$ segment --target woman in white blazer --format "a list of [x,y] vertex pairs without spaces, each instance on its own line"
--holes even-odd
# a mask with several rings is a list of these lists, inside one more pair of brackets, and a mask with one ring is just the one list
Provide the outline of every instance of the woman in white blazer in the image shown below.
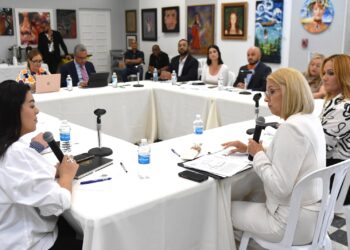
[[[265,100],[273,114],[285,120],[278,128],[272,141],[268,148],[263,148],[262,144],[250,139],[247,145],[238,141],[224,143],[225,147],[234,146],[233,152],[247,152],[253,156],[253,169],[263,185],[266,201],[262,203],[247,201],[232,201],[232,221],[235,229],[250,232],[268,241],[277,242],[281,240],[284,234],[287,218],[289,214],[289,205],[292,192],[295,185],[302,177],[313,171],[326,166],[326,151],[322,125],[318,117],[312,114],[314,108],[313,97],[309,85],[301,73],[291,68],[281,68],[267,77],[267,88]],[[302,201],[302,207],[299,218],[294,244],[306,244],[311,243],[318,214],[318,202],[321,198],[322,192],[322,186],[315,182],[306,189]],[[234,189],[240,189],[236,185]]]

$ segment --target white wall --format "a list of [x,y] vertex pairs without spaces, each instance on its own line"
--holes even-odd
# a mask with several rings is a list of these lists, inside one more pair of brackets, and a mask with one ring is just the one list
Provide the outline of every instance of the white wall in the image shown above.
[[[48,9],[53,9],[54,24],[56,21],[56,9],[74,9],[78,11],[80,9],[111,9],[112,44],[112,49],[125,48],[125,38],[119,34],[124,34],[125,30],[124,17],[124,0],[58,0],[60,1],[52,0],[1,0],[0,7],[9,7],[13,8],[13,14],[15,15],[14,8],[25,8]],[[0,36],[0,58],[1,60],[7,57],[8,53],[8,48],[16,43],[16,36]],[[76,44],[79,43],[79,27],[78,27],[78,39],[65,39],[65,42],[68,48],[69,52],[73,52],[73,49]],[[78,13],[77,15],[77,22],[79,26]],[[15,23],[15,16],[14,21]]]
[[[289,35],[290,43],[289,58],[288,65],[303,71],[307,68],[310,53],[317,52],[321,53],[327,56],[337,53],[344,53],[344,43],[347,39],[347,44],[349,44],[349,32],[346,39],[344,35],[346,16],[350,12],[347,12],[348,8],[347,6],[348,0],[333,0],[335,16],[332,23],[327,30],[319,34],[313,34],[306,31],[300,23],[300,10],[303,6],[304,0],[294,0],[292,8],[291,31]],[[303,49],[301,46],[301,40],[304,38],[309,40],[309,44],[307,49]],[[347,52],[349,52],[349,46]]]

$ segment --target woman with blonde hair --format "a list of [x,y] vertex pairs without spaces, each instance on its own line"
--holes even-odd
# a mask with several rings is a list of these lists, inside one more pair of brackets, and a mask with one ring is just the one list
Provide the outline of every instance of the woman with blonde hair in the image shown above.
[[[250,139],[247,145],[239,141],[228,142],[222,145],[226,148],[231,146],[235,147],[231,152],[247,152],[253,156],[253,170],[249,179],[254,183],[258,182],[262,184],[266,201],[261,203],[251,201],[233,201],[231,213],[234,229],[250,232],[268,241],[277,242],[281,240],[284,234],[290,207],[289,205],[293,189],[298,180],[314,170],[326,167],[325,139],[322,135],[323,131],[319,118],[312,114],[314,109],[313,98],[308,84],[303,76],[299,71],[289,68],[280,68],[267,77],[267,88],[265,100],[271,112],[285,120],[278,128],[272,141],[268,148],[263,148],[262,144]],[[304,191],[294,243],[300,245],[310,243],[313,238],[318,212],[317,204],[322,195],[322,186],[317,183],[313,183]],[[241,183],[245,186],[251,186]],[[262,190],[261,186],[257,188]]]
[[321,69],[322,80],[326,95],[323,110],[320,116],[326,139],[327,149],[327,166],[329,166],[350,158],[350,56],[343,54],[338,55],[333,55],[325,59]]
[[308,65],[308,67],[307,71],[303,73],[304,76],[308,82],[312,92],[315,99],[319,98],[323,98],[325,94],[322,85],[321,72],[321,67],[324,59],[325,59],[324,55],[318,53],[314,53]]

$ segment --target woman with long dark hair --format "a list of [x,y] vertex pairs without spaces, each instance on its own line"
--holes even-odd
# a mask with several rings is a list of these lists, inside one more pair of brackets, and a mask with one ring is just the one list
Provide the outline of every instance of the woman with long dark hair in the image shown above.
[[37,116],[39,111],[32,96],[29,85],[9,80],[0,83],[0,222],[1,249],[48,249],[54,245],[58,235],[56,223],[59,215],[70,206],[72,186],[72,181],[78,168],[77,163],[66,155],[61,163],[56,167],[47,161],[21,137],[36,130]]
[[222,59],[221,57],[221,53],[219,47],[216,45],[211,45],[208,47],[207,54],[207,60],[205,65],[203,66],[201,80],[206,83],[211,84],[218,84],[218,80],[220,76],[222,77],[224,85],[226,85],[228,81],[228,67],[224,64]]

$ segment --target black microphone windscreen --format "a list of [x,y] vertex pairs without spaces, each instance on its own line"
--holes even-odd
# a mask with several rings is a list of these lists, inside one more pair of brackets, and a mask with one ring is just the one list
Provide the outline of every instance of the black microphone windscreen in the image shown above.
[[104,109],[96,109],[95,111],[94,109],[94,114],[98,116],[104,115],[106,112],[106,110]]
[[53,134],[52,133],[47,131],[47,133],[46,131],[43,135],[43,139],[48,143],[54,140]]
[[261,116],[259,116],[256,120],[256,126],[264,126],[265,124],[265,118]]

